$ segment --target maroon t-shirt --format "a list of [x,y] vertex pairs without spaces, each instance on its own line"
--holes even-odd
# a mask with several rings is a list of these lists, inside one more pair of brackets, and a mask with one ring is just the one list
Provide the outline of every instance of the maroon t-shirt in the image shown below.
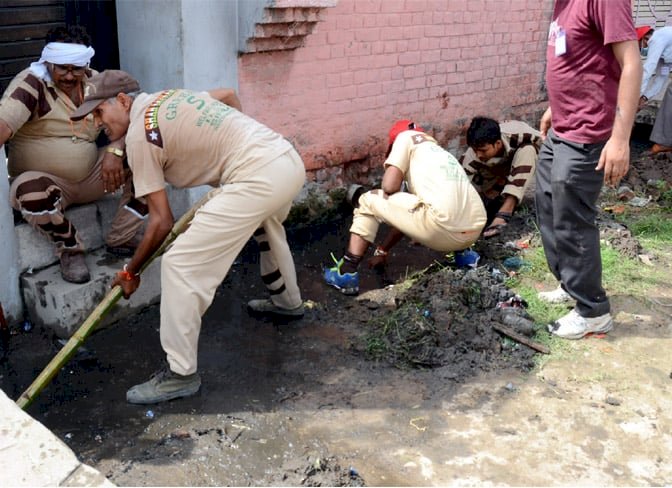
[[560,137],[579,143],[594,143],[606,141],[610,136],[614,120],[621,69],[610,44],[624,41],[637,39],[631,9],[631,0],[556,0],[548,41],[546,78],[551,109],[553,130]]

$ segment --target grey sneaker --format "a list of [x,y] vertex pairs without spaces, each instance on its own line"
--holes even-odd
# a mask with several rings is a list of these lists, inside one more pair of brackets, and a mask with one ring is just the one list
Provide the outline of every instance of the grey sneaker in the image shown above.
[[127,402],[134,404],[153,404],[177,398],[190,396],[195,394],[199,391],[201,384],[201,379],[198,373],[194,373],[186,376],[176,374],[170,370],[167,365],[164,368],[153,374],[149,381],[132,387],[126,393]]
[[612,330],[613,326],[613,321],[611,315],[607,313],[597,317],[588,318],[580,316],[574,308],[570,312],[548,326],[548,331],[559,337],[567,339],[580,339],[589,334],[605,334]]
[[75,252],[71,251],[63,251],[60,257],[60,267],[62,278],[66,281],[79,284],[88,282],[90,279],[90,275],[89,270],[85,261],[84,253],[80,251]]
[[304,314],[304,304],[302,303],[298,306],[292,309],[287,309],[276,306],[271,299],[256,299],[249,301],[247,305],[251,312],[263,314],[272,314],[290,317],[302,317]]
[[560,285],[557,288],[551,291],[543,292],[538,292],[538,298],[546,303],[557,304],[567,303],[573,301],[573,299]]

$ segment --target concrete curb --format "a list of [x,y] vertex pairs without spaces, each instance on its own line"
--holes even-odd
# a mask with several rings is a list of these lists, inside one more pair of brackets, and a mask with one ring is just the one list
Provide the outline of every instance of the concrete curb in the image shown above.
[[28,415],[0,390],[0,409],[3,413],[0,417],[0,456],[2,460],[2,469],[0,469],[0,486],[75,486],[108,487],[116,486],[98,471],[80,462],[70,448],[43,425]]

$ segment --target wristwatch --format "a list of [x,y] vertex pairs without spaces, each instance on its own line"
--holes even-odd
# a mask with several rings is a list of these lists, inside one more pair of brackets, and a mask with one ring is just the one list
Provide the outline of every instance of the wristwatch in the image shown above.
[[106,152],[111,153],[119,157],[123,158],[125,153],[124,154],[124,150],[117,148],[111,147],[107,147],[106,150]]

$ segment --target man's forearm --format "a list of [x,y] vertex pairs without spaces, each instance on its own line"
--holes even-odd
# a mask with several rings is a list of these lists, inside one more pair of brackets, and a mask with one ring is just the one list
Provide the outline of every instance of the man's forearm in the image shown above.
[[638,55],[634,54],[631,48],[624,52],[622,71],[619,83],[616,111],[612,133],[612,137],[622,140],[629,140],[637,110],[640,93],[640,88],[642,76],[642,68]]

